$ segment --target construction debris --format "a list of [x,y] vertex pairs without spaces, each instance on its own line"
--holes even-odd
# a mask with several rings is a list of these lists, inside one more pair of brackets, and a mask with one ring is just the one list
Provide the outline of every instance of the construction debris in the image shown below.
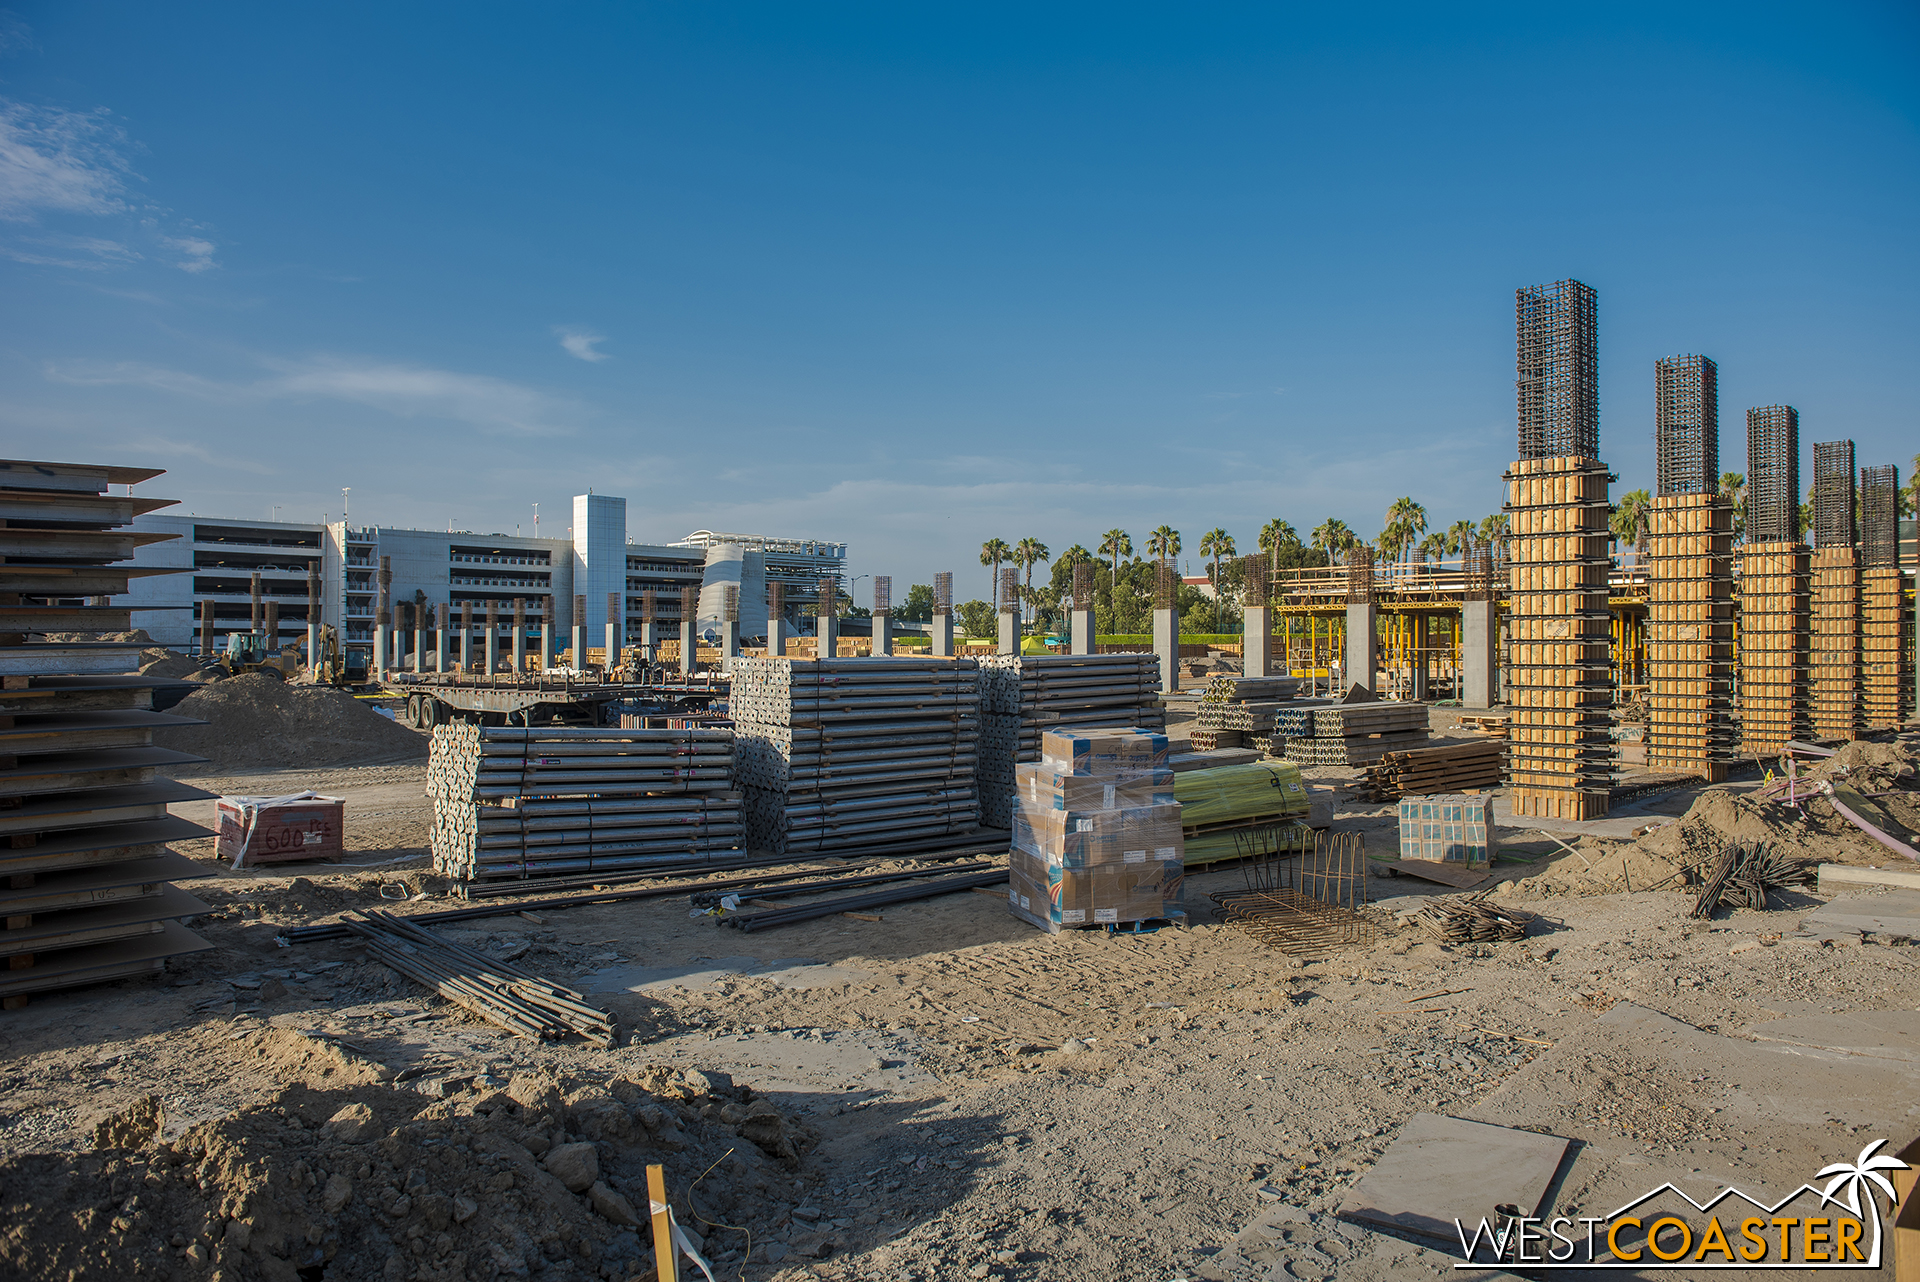
[[432,842],[436,872],[458,880],[536,876],[675,865],[725,858],[741,844],[741,796],[733,787],[734,732],[725,728],[639,729],[554,727],[486,727],[456,723],[434,727],[427,789],[435,808]]
[[1524,939],[1538,918],[1532,913],[1487,903],[1486,891],[1467,896],[1450,896],[1431,900],[1415,916],[1415,920],[1439,941],[1446,943],[1508,941]]
[[1771,843],[1733,844],[1726,847],[1707,875],[1690,915],[1697,919],[1708,919],[1719,908],[1768,909],[1768,891],[1806,884],[1812,877],[1813,869],[1808,863],[1788,856]]

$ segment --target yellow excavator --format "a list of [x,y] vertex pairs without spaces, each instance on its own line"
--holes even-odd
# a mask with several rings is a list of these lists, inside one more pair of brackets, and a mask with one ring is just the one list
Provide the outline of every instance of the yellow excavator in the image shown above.
[[334,626],[323,624],[319,630],[319,652],[311,666],[311,678],[314,683],[340,687],[353,687],[366,684],[370,678],[364,651],[349,651],[340,644],[338,632]]
[[297,672],[299,665],[297,652],[285,650],[270,651],[265,631],[248,631],[227,634],[225,649],[218,653],[213,666],[229,677],[252,672],[263,672],[282,681]]

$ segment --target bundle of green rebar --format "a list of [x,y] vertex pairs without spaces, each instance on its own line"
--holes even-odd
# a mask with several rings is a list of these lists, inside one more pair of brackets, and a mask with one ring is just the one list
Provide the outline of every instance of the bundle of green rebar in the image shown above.
[[1182,804],[1181,824],[1186,829],[1232,823],[1260,817],[1279,816],[1291,817],[1307,815],[1311,801],[1299,767],[1288,761],[1267,761],[1178,772],[1174,776],[1174,798]]

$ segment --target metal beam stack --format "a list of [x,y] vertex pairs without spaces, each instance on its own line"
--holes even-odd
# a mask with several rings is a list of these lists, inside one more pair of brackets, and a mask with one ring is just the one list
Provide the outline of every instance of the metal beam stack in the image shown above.
[[1799,538],[1798,415],[1791,405],[1749,409],[1746,538],[1740,561],[1740,714],[1743,752],[1760,756],[1780,751],[1789,740],[1808,735],[1809,555]]
[[1856,542],[1853,441],[1815,443],[1814,526],[1815,549],[1810,560],[1810,620],[1808,684],[1813,734],[1826,739],[1853,740],[1864,730],[1860,693],[1860,568]]
[[1613,749],[1609,735],[1611,694],[1608,527],[1610,474],[1605,464],[1592,457],[1549,457],[1518,460],[1508,472],[1510,521],[1509,770],[1514,815],[1581,820],[1606,817],[1611,783]]
[[1429,736],[1427,705],[1409,702],[1364,702],[1355,704],[1281,709],[1275,715],[1275,732],[1270,745],[1271,754],[1301,765],[1363,765],[1378,761],[1387,754],[1419,748]]
[[742,797],[734,788],[734,735],[728,728],[670,729],[550,727],[488,727],[452,723],[433,729],[427,790],[436,811],[430,840],[437,873],[461,880],[532,877],[699,863],[738,850],[743,830]]
[[1732,597],[1732,505],[1716,492],[1666,494],[1652,500],[1649,511],[1647,660],[1650,690],[1646,746],[1649,770],[1695,773],[1708,783],[1725,780],[1738,743],[1734,721],[1734,605]]
[[1159,701],[1160,667],[1158,655],[1137,653],[1096,655],[1004,655],[981,658],[981,818],[992,827],[1008,827],[1013,819],[1016,764],[1040,761],[1042,735],[1093,727],[1130,728],[1160,734],[1166,727],[1166,711]]
[[973,832],[980,822],[976,778],[980,721],[979,665],[971,659],[856,657],[811,661],[768,656],[743,658],[736,663],[730,695],[744,796],[747,845],[753,849],[787,853],[934,841]]
[[205,828],[167,815],[168,803],[209,798],[211,793],[161,777],[160,770],[204,759],[152,746],[155,729],[202,723],[152,711],[152,689],[180,684],[138,675],[141,645],[136,642],[47,643],[31,639],[48,631],[127,631],[130,608],[83,602],[126,594],[130,577],[155,572],[123,565],[140,545],[175,537],[133,533],[131,519],[173,502],[108,494],[110,484],[132,485],[161,474],[155,469],[0,460],[0,913],[6,928],[0,935],[0,999],[11,1010],[35,993],[163,971],[166,959],[209,947],[178,920],[206,911],[207,905],[169,882],[206,875],[200,867],[166,849],[167,842],[214,835]]
[[1862,712],[1868,729],[1880,730],[1899,728],[1912,710],[1910,630],[1903,639],[1903,584],[1897,535],[1899,482],[1897,468],[1890,464],[1860,469],[1860,509],[1862,604],[1861,667]]

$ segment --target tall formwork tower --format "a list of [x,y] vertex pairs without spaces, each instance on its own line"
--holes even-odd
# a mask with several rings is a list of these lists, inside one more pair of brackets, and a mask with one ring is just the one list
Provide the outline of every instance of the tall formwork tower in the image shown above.
[[1742,751],[1757,756],[1778,753],[1789,740],[1810,732],[1808,710],[1809,606],[1809,551],[1799,537],[1798,414],[1792,406],[1778,405],[1750,409],[1747,414],[1748,442],[1746,542],[1740,560],[1739,668]]
[[1864,726],[1860,684],[1861,634],[1861,580],[1856,541],[1854,465],[1854,442],[1847,440],[1814,444],[1813,526],[1814,548],[1810,558],[1810,603],[1808,681],[1809,715],[1814,734],[1822,738],[1848,740],[1857,738]]
[[1725,779],[1738,743],[1733,719],[1734,669],[1733,539],[1732,504],[1719,493],[1717,366],[1704,355],[1679,355],[1655,361],[1657,491],[1648,514],[1648,617],[1647,634],[1649,697],[1647,756],[1649,769],[1694,773],[1711,783]]
[[1910,634],[1903,636],[1902,573],[1897,535],[1899,479],[1895,465],[1864,467],[1860,472],[1859,511],[1862,609],[1861,670],[1863,717],[1869,730],[1899,728],[1911,712]]
[[1584,820],[1606,816],[1613,757],[1608,722],[1611,699],[1608,530],[1610,472],[1598,456],[1596,295],[1590,287],[1573,279],[1516,291],[1517,402],[1519,458],[1506,472],[1510,537],[1509,769],[1514,815]]

